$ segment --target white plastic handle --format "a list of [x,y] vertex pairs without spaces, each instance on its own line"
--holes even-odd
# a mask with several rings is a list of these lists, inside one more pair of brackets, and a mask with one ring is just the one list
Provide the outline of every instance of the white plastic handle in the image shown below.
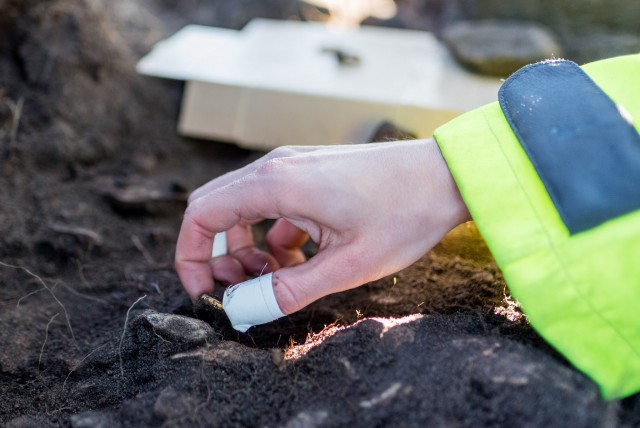
[[211,258],[227,254],[227,239],[226,232],[223,232],[215,234],[212,249]]

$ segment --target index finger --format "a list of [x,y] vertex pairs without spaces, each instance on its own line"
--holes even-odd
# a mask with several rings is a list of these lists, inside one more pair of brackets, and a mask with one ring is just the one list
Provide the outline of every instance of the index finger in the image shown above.
[[176,247],[175,266],[182,283],[189,295],[195,298],[214,289],[214,282],[208,262],[210,258],[215,234],[229,229],[243,220],[251,222],[267,218],[275,218],[279,217],[275,199],[266,195],[270,192],[265,192],[262,184],[248,176],[243,179],[214,190],[190,203],[185,212]]

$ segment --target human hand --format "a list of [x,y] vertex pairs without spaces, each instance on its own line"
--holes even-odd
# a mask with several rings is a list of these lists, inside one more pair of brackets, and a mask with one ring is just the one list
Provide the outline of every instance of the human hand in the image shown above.
[[[401,270],[416,261],[442,239],[450,229],[471,218],[434,139],[376,144],[309,147],[283,147],[244,167],[213,180],[198,189],[191,195],[179,235],[176,252],[176,269],[187,292],[194,298],[214,290],[214,279],[230,284],[246,281],[246,275],[273,272],[272,283],[277,303],[284,314],[291,314],[325,295],[353,288]],[[267,235],[268,253],[258,250],[253,240],[250,226],[264,219],[278,219]],[[227,230],[228,254],[210,259],[214,235]],[[319,245],[318,253],[306,262],[300,248],[309,237]]]

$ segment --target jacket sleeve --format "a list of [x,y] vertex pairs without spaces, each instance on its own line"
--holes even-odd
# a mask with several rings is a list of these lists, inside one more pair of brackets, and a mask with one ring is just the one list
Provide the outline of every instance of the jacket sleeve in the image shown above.
[[581,68],[565,61],[550,61],[529,66],[510,77],[500,90],[499,101],[465,114],[436,130],[434,135],[473,218],[502,271],[512,293],[520,302],[533,328],[580,370],[597,382],[607,400],[640,392],[640,138],[640,55],[632,55],[592,63]]

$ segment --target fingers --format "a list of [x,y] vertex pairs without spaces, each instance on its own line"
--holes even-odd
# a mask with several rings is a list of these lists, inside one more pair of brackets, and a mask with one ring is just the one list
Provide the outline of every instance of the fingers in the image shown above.
[[[186,290],[191,296],[196,298],[205,293],[213,292],[214,285],[209,264],[213,241],[213,236],[217,233],[228,230],[242,221],[245,225],[265,218],[278,218],[278,210],[273,199],[266,195],[263,186],[268,185],[268,179],[264,179],[258,184],[254,178],[236,181],[190,203],[184,216],[176,247],[175,264],[179,276]],[[275,259],[263,260],[253,254],[245,258],[252,271],[257,269],[258,264],[264,265],[264,262],[275,263]]]
[[[243,266],[237,259],[230,255],[223,255],[211,259],[209,262],[210,271],[210,275],[222,284],[227,286],[245,281],[247,278]],[[214,290],[207,290],[207,293],[211,293]]]
[[175,264],[176,270],[188,294],[193,298],[198,298],[200,295],[213,292],[214,288],[214,282],[207,264],[210,257],[213,241],[213,237],[216,232],[216,228],[211,228],[201,225],[197,217],[187,211],[184,216],[176,246]]
[[279,219],[268,232],[267,237],[267,244],[270,252],[282,267],[289,267],[305,262],[305,257],[300,248],[306,243],[309,237],[308,234],[284,219]]

